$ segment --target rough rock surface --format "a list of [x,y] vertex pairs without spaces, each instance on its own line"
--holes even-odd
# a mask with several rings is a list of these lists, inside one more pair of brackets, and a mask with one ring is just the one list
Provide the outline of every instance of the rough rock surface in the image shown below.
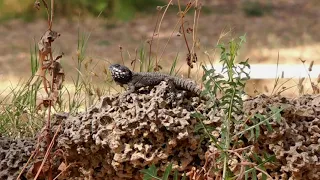
[[[205,164],[205,156],[210,150],[206,141],[202,141],[199,134],[195,133],[196,120],[191,117],[191,113],[196,110],[212,118],[203,122],[215,126],[221,125],[220,110],[207,112],[204,103],[197,97],[192,97],[182,90],[172,94],[172,89],[164,82],[150,90],[143,89],[136,93],[131,94],[125,97],[109,96],[104,97],[98,105],[92,107],[86,112],[66,118],[63,122],[63,127],[57,141],[55,149],[63,150],[67,163],[72,165],[59,179],[141,179],[140,170],[145,168],[149,165],[154,164],[162,170],[171,162],[180,172],[189,171],[194,167],[199,169]],[[253,143],[249,140],[250,132],[240,138],[245,143],[239,144],[238,148],[253,145],[249,152],[260,154],[264,152],[276,155],[277,163],[273,164],[266,164],[266,170],[274,179],[289,180],[306,180],[320,179],[320,95],[316,96],[305,96],[295,99],[289,99],[282,97],[275,97],[259,96],[245,101],[243,113],[238,115],[240,120],[256,113],[264,115],[270,115],[270,107],[282,107],[281,123],[269,119],[274,132],[268,132],[266,126],[262,125],[260,129],[261,133],[260,137]],[[21,168],[31,153],[34,142],[14,143],[13,141],[1,139],[0,155],[1,169],[0,175],[7,175],[11,177],[14,172]],[[234,127],[234,131],[238,131],[241,127]],[[238,173],[238,169],[232,169],[233,173]],[[220,131],[214,135],[219,138]],[[250,120],[246,123],[250,125]]]
[[0,138],[0,179],[3,180],[14,180],[18,176],[19,172],[27,161],[31,154],[34,149],[35,142],[32,140],[8,140],[7,138],[1,137]]
[[88,113],[79,114],[78,116],[69,118],[65,121],[64,130],[60,137],[58,146],[64,149],[67,153],[68,159],[75,161],[81,160],[82,165],[80,169],[75,168],[73,175],[77,174],[82,177],[97,179],[141,179],[139,170],[143,169],[148,165],[154,164],[162,170],[172,161],[175,168],[181,171],[185,171],[189,170],[194,166],[200,167],[204,162],[204,155],[207,149],[206,146],[199,147],[200,140],[200,136],[193,131],[197,120],[191,117],[191,112],[196,109],[201,110],[204,106],[198,97],[185,98],[187,94],[181,91],[177,92],[173,100],[170,94],[171,88],[164,82],[163,82],[146,94],[141,93],[139,94],[133,93],[125,97],[108,96],[104,98],[101,104],[91,108]]
[[299,98],[293,99],[287,99],[283,97],[275,97],[271,98],[266,96],[260,96],[253,99],[249,100],[244,103],[244,112],[251,114],[259,113],[262,114],[268,114],[270,111],[270,107],[281,107],[284,109],[281,113],[282,119],[280,124],[275,122],[271,123],[273,129],[272,133],[268,133],[265,126],[262,126],[261,130],[261,134],[253,150],[258,153],[263,151],[264,152],[275,154],[278,161],[279,161],[277,165],[273,165],[268,168],[271,176],[276,179],[309,180],[320,179],[320,95],[314,96],[306,95]]

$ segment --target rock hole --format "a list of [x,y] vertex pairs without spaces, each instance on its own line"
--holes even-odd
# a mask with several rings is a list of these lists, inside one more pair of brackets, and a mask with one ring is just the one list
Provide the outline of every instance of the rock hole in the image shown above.
[[7,164],[5,163],[4,162],[1,166],[0,170],[3,170],[8,168]]
[[296,148],[297,153],[302,153],[303,151],[302,150],[297,148],[297,150]]
[[201,165],[201,160],[197,154],[194,158],[194,165],[199,166]]
[[107,116],[102,116],[100,119],[100,124],[103,125],[110,124],[111,123],[113,119],[111,117]]

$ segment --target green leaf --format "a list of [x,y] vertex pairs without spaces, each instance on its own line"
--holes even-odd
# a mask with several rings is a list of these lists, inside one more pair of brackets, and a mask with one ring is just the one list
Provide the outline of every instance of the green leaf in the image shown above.
[[267,128],[268,131],[271,132],[273,131],[272,127],[269,121],[266,121],[265,124]]
[[253,153],[253,155],[256,161],[260,164],[263,162],[261,158],[255,153]]
[[250,140],[250,141],[255,137],[254,130],[252,128],[250,131],[250,136],[248,140]]
[[275,119],[279,124],[281,121],[281,116],[280,112],[284,109],[275,107],[270,107],[271,112],[274,114],[275,114]]
[[259,114],[255,114],[255,118],[256,117],[261,121],[262,121],[266,118],[264,116],[258,113]]
[[260,127],[258,126],[257,125],[255,129],[256,132],[254,133],[256,133],[255,136],[256,134],[255,138],[258,139],[260,135]]
[[178,180],[178,171],[176,169],[174,172],[174,178],[172,179],[177,180]]
[[252,180],[257,180],[257,178],[256,169],[253,169],[252,174]]
[[[262,174],[262,180],[267,180],[267,175],[265,173],[261,172]],[[267,170],[263,167],[260,168],[265,171]]]
[[240,46],[243,42],[246,42],[246,34],[244,34],[244,35],[239,37],[240,39],[240,44],[239,42]]
[[184,174],[181,180],[186,180],[186,173],[184,171]]
[[164,172],[164,174],[162,178],[162,180],[167,180],[169,176],[172,169],[172,163],[170,163],[166,168]]
[[266,176],[263,172],[262,174],[262,180],[267,180],[267,174]]
[[[248,180],[249,176],[249,172],[245,172],[245,180]],[[246,167],[246,171],[247,170],[250,168]]]
[[157,169],[155,165],[154,164],[152,165],[147,169],[139,170],[144,174],[143,179],[144,180],[152,180],[152,178],[159,179],[159,180],[162,178],[157,177]]
[[175,69],[177,64],[178,54],[178,52],[174,60],[172,65],[171,66],[170,73],[168,74],[173,75]]

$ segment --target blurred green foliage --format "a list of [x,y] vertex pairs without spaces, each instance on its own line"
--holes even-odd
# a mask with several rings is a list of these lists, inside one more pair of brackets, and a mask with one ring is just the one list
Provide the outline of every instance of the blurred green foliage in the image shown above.
[[[60,0],[62,1],[55,0],[55,16],[62,16],[66,17],[79,16],[79,14],[82,16],[97,16],[101,11],[101,16],[104,17],[113,18],[117,20],[122,20],[126,21],[134,18],[137,13],[143,13],[153,11],[155,11],[157,6],[161,6],[167,3],[163,0]],[[29,21],[39,17],[46,18],[46,12],[41,10],[37,11],[33,6],[35,0],[0,0],[0,21],[16,18],[18,18]],[[45,1],[50,5],[50,0]],[[45,7],[41,2],[41,8]]]
[[255,0],[247,0],[242,2],[242,8],[246,16],[253,17],[260,17],[271,12],[273,7],[272,6],[271,4],[267,2],[268,3],[263,3],[259,1]]

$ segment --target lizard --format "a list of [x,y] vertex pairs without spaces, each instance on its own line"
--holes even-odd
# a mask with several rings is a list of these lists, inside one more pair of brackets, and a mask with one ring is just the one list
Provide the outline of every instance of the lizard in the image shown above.
[[202,90],[198,87],[196,83],[190,79],[181,78],[163,73],[157,72],[137,72],[131,71],[128,67],[118,64],[113,64],[109,66],[109,68],[112,77],[115,82],[121,86],[127,85],[128,86],[127,90],[124,95],[127,95],[134,92],[140,88],[148,86],[154,86],[158,85],[162,81],[169,81],[173,84],[176,89],[180,89],[188,91],[195,94],[201,98],[201,94]]

